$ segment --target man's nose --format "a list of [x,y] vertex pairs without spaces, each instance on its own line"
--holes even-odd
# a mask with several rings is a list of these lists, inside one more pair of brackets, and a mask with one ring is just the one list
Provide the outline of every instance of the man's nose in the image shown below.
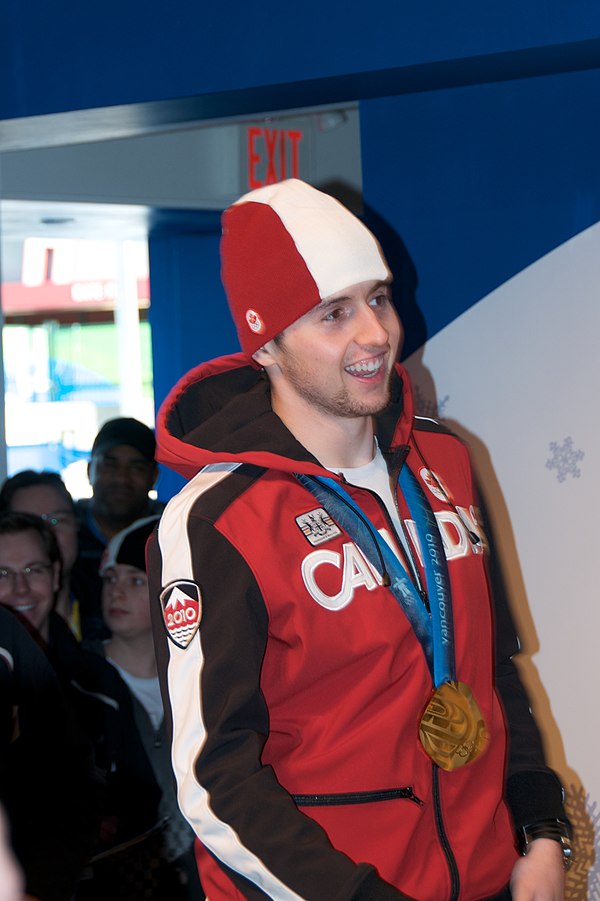
[[112,475],[113,481],[124,482],[128,482],[130,479],[130,470],[127,464],[120,464],[113,468]]
[[15,571],[13,574],[13,589],[15,593],[22,594],[28,593],[29,589],[29,583],[25,574],[21,571]]
[[358,344],[365,346],[372,346],[381,347],[385,345],[389,342],[389,328],[386,320],[382,317],[381,312],[374,309],[370,306],[366,305],[361,307],[357,323],[357,330],[355,335],[355,339]]

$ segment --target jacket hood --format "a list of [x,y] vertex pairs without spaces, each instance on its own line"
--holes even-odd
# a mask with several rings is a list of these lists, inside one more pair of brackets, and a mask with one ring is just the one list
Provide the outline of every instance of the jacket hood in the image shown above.
[[[271,408],[269,382],[265,375],[249,362],[245,354],[239,353],[201,364],[188,372],[173,388],[159,409],[156,426],[157,446],[157,459],[189,480],[206,465],[220,463],[246,463],[261,467],[321,476],[330,474],[294,437]],[[377,437],[383,450],[390,451],[407,445],[412,427],[413,407],[408,377],[403,367],[397,363],[392,403],[377,419]]]

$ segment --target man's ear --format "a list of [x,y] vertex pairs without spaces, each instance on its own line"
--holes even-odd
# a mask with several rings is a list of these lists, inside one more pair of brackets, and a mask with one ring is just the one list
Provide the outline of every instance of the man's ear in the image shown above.
[[275,359],[273,354],[274,342],[271,340],[262,347],[257,350],[252,356],[252,358],[260,367],[267,368],[275,363]]

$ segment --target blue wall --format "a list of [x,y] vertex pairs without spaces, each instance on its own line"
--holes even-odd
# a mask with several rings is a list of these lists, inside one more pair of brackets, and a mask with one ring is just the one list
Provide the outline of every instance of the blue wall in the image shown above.
[[[237,335],[229,314],[220,278],[219,244],[220,238],[219,215],[214,215],[212,229],[207,222],[203,232],[170,235],[159,232],[149,237],[149,251],[151,291],[150,321],[152,329],[155,400],[157,407],[173,386],[187,370],[205,360],[238,349]],[[184,483],[176,474],[161,466],[161,474],[157,488],[161,498],[169,499]]]
[[[600,91],[600,4],[595,0],[534,0],[484,4],[470,0],[457,4],[433,0],[425,6],[377,0],[351,15],[346,3],[309,0],[295,9],[271,2],[222,6],[183,2],[170,5],[108,0],[98,6],[6,0],[0,5],[0,149],[139,133],[162,124],[335,102],[360,101],[365,217],[382,241],[396,274],[396,297],[408,331],[405,353],[411,352],[499,284],[600,217],[600,132],[596,107]],[[155,388],[158,404],[179,375],[201,360],[238,348],[219,280],[217,211],[212,219],[187,226],[188,235],[158,231],[150,239]]]
[[600,119],[596,113],[600,93],[600,70],[428,92],[361,103],[361,120],[364,200],[377,213],[372,224],[376,231],[384,221],[401,237],[409,257],[407,287],[406,259],[399,258],[394,244],[389,254],[394,269],[401,277],[400,306],[410,331],[404,353],[412,351],[481,298],[546,253],[600,219]]
[[[471,59],[482,73],[502,65],[529,66],[534,64],[579,65],[599,50],[589,44],[600,38],[600,5],[594,0],[507,0],[496,2],[431,0],[426,5],[390,0],[376,0],[353,12],[343,0],[309,0],[291,7],[280,2],[208,4],[185,0],[169,5],[137,0],[105,0],[97,4],[11,0],[0,3],[0,119],[194,96],[210,97],[214,115],[222,115],[227,93],[255,90],[253,104],[262,104],[258,89],[285,85],[291,100],[294,84],[340,78],[353,80],[353,91],[370,90],[367,74],[387,74],[391,84],[384,90],[381,78],[378,93],[398,93],[391,83],[433,77],[436,65],[457,62],[466,74]],[[431,73],[414,71],[416,67],[431,67]],[[286,106],[299,105],[295,99]]]

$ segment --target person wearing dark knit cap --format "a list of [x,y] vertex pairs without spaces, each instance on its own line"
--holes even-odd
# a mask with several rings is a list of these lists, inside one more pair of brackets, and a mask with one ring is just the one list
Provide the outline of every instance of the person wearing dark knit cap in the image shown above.
[[107,634],[100,612],[102,586],[98,571],[101,558],[107,543],[113,536],[139,518],[159,513],[164,505],[150,498],[149,493],[156,483],[158,470],[155,460],[155,436],[152,428],[132,417],[118,417],[103,424],[94,440],[88,465],[88,474],[93,496],[75,502],[79,526],[79,552],[71,576],[71,587],[81,606],[81,637],[90,640],[103,637]]
[[519,647],[500,598],[492,596],[487,568],[490,556],[467,450],[442,424],[414,416],[408,376],[398,360],[403,331],[393,303],[391,273],[375,236],[336,199],[295,178],[250,192],[223,212],[222,278],[242,351],[197,366],[175,386],[157,416],[157,458],[191,480],[167,506],[147,549],[154,629],[181,808],[198,835],[197,858],[203,885],[210,900],[271,898],[280,901],[393,901],[482,901],[560,901],[570,845],[560,781],[545,763],[539,734],[512,659]]
[[160,848],[156,848],[156,892],[151,896],[160,901],[200,901],[204,896],[200,886],[193,851],[194,833],[178,808],[170,759],[170,750],[165,731],[164,714],[153,641],[145,558],[146,542],[158,522],[159,516],[151,516],[136,521],[111,539],[102,558],[100,572],[103,582],[102,605],[104,619],[111,636],[94,649],[102,654],[117,671],[131,693],[136,727],[162,793],[158,812],[165,825]]

